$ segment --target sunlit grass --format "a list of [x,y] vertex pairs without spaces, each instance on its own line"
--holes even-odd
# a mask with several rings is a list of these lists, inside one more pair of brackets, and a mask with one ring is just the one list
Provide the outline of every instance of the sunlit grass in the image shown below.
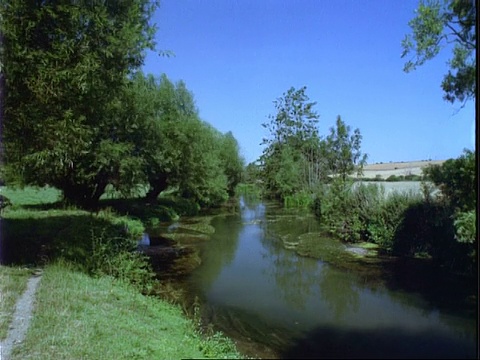
[[0,266],[0,339],[6,339],[8,332],[10,322],[11,323],[13,314],[15,310],[15,304],[19,298],[26,289],[28,279],[32,272],[28,268],[14,267]]
[[44,204],[51,204],[57,202],[61,199],[61,192],[57,189],[50,187],[32,187],[28,186],[23,188],[9,187],[0,187],[0,193],[8,198],[11,202],[13,206],[37,205]]
[[[36,296],[34,317],[25,341],[13,350],[12,359],[146,359],[215,358],[241,358],[233,342],[219,333],[206,337],[201,334],[192,321],[183,314],[180,308],[158,298],[142,295],[135,283],[146,271],[143,260],[128,251],[130,243],[134,244],[145,230],[141,220],[157,218],[168,210],[165,204],[145,209],[143,201],[122,199],[102,207],[98,212],[94,213],[70,207],[66,208],[60,202],[60,192],[50,188],[33,188],[15,189],[3,187],[1,193],[10,199],[12,206],[5,208],[2,214],[2,241],[8,240],[8,255],[15,263],[42,265],[46,267]],[[0,332],[1,338],[6,337],[16,302],[26,287],[29,271],[10,267],[1,267],[1,317]],[[139,215],[147,215],[133,220],[129,206],[134,204]],[[181,210],[191,207],[190,203],[178,203]],[[211,232],[209,227],[203,226],[202,231]],[[123,205],[125,209],[118,208],[113,205]]]
[[179,308],[156,298],[143,296],[128,286],[106,277],[94,279],[82,273],[74,271],[65,264],[53,264],[45,269],[37,295],[33,321],[24,342],[12,352],[12,360],[22,359],[170,359],[214,357],[212,358],[240,358],[232,343],[224,338],[203,339],[195,329],[193,323],[184,317]]

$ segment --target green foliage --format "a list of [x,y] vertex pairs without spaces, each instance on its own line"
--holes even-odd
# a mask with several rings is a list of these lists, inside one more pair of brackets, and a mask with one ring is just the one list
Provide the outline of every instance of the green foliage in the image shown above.
[[3,256],[14,263],[33,264],[43,265],[58,259],[64,259],[86,272],[93,275],[108,275],[130,283],[142,291],[148,291],[152,285],[153,274],[147,258],[136,252],[137,243],[146,229],[141,221],[124,216],[118,216],[110,207],[95,214],[80,210],[27,210],[19,207],[6,213],[2,223],[2,247]]
[[5,101],[5,115],[8,121],[2,122],[6,167],[12,175],[27,184],[50,185],[62,190],[65,198],[71,202],[87,207],[95,205],[108,183],[131,184],[139,181],[141,161],[136,154],[134,123],[127,123],[123,112],[118,109],[124,97],[125,76],[143,63],[145,48],[153,48],[153,37],[154,27],[149,24],[150,17],[158,3],[142,0],[124,2],[115,5],[82,1],[77,4],[69,4],[58,2],[39,2],[33,3],[14,0],[7,0],[0,9],[2,18],[1,29],[5,38],[2,63],[5,68],[7,91]]
[[132,113],[141,115],[144,119],[145,129],[137,147],[143,160],[143,169],[149,188],[145,197],[151,202],[156,202],[160,194],[167,189],[175,189],[177,194],[189,198],[202,206],[214,206],[220,204],[233,194],[235,186],[240,180],[243,169],[243,161],[239,155],[239,145],[231,133],[222,134],[205,122],[200,120],[194,101],[193,95],[183,82],[173,84],[166,75],[156,78],[150,75],[146,76],[139,72],[132,78],[130,98]]
[[256,184],[248,183],[240,183],[236,186],[235,191],[236,196],[242,195],[249,196],[257,198],[261,197],[262,190],[260,186]]
[[219,354],[225,358],[242,358],[238,351],[234,342],[230,339],[220,332],[216,332],[212,335],[206,336],[199,335],[200,342],[199,349],[204,355],[207,358],[219,358]]
[[354,187],[343,185],[339,179],[331,184],[324,186],[317,191],[313,204],[315,214],[331,233],[348,242],[368,241],[379,245],[382,250],[397,256],[426,256],[431,258],[438,264],[463,273],[470,273],[476,269],[476,240],[475,212],[454,214],[453,209],[444,201],[433,199],[425,194],[409,192],[394,192],[386,196],[382,187],[372,184],[355,183]]
[[281,97],[274,101],[275,107],[277,111],[276,115],[269,115],[270,122],[261,125],[270,132],[272,139],[263,139],[263,144],[267,144],[267,148],[264,152],[264,156],[273,150],[272,145],[278,144],[283,145],[290,145],[296,149],[302,148],[306,142],[319,136],[316,126],[319,116],[312,108],[317,104],[314,102],[309,102],[309,98],[306,94],[306,85],[298,90],[292,87]]
[[[275,116],[270,115],[270,122],[262,125],[270,131],[270,138],[263,139],[263,144],[267,145],[260,159],[261,177],[262,182],[268,194],[279,199],[291,198],[295,194],[302,191],[311,191],[320,185],[331,181],[330,177],[339,177],[345,184],[348,178],[356,169],[360,176],[367,156],[360,151],[362,137],[358,128],[351,135],[350,128],[337,116],[336,127],[330,128],[330,133],[325,140],[321,139],[317,129],[318,115],[313,109],[315,102],[310,102],[306,93],[306,87],[296,90],[292,86],[283,96],[274,102],[277,112]],[[254,170],[252,164],[250,170]]]
[[476,213],[473,209],[472,211],[458,213],[454,222],[456,233],[456,238],[458,242],[473,244],[477,239],[476,234],[477,236],[476,221]]
[[227,132],[227,133],[223,135],[223,139],[221,139],[221,145],[220,157],[222,166],[224,172],[227,177],[228,184],[227,189],[229,195],[231,196],[235,194],[235,187],[239,184],[241,180],[244,167],[244,160],[240,156],[240,149],[237,141],[231,132]]
[[475,166],[475,153],[469,150],[464,150],[464,153],[456,159],[450,159],[446,161],[441,165],[431,165],[424,170],[425,176],[435,184],[441,190],[443,194],[453,207],[461,211],[467,211],[475,209],[477,197],[477,182]]
[[284,197],[284,207],[287,208],[309,208],[311,207],[313,203],[313,199],[312,195],[308,192],[304,191],[301,191],[289,196]]
[[266,145],[261,158],[262,179],[267,192],[280,199],[293,194],[306,186],[314,186],[322,177],[326,177],[322,155],[322,149],[316,126],[319,116],[313,109],[315,102],[309,102],[305,86],[297,90],[292,87],[274,102],[277,114],[269,116],[270,122],[262,124],[270,133],[270,138],[264,138],[262,144]]
[[362,138],[359,129],[355,129],[353,134],[350,134],[351,128],[344,123],[339,115],[336,121],[336,126],[330,128],[330,133],[326,139],[326,154],[328,161],[328,167],[331,173],[340,177],[345,183],[348,176],[357,170],[357,175],[361,176],[363,167],[366,163],[367,155],[360,152]]
[[178,193],[183,197],[191,199],[197,202],[201,206],[216,206],[225,202],[228,198],[228,178],[225,173],[220,154],[223,135],[206,122],[193,121],[188,124],[187,138],[181,149],[183,154],[181,167],[182,171],[178,175],[176,179],[178,182]]
[[392,251],[395,255],[408,256],[412,256],[416,254],[424,254],[430,257],[437,263],[455,270],[467,271],[471,271],[472,262],[468,257],[467,247],[457,242],[455,238],[453,219],[453,214],[450,208],[441,202],[426,202],[422,201],[411,205],[404,211],[401,222],[395,236],[395,242]]
[[314,211],[321,221],[327,225],[331,233],[335,234],[345,241],[350,242],[368,241],[378,244],[386,250],[391,250],[394,242],[395,233],[402,219],[402,214],[408,206],[419,201],[421,196],[407,193],[393,193],[386,197],[384,188],[375,184],[365,184],[361,183],[356,186],[345,184],[340,180],[336,180],[329,186],[318,192],[314,201]]
[[420,181],[422,180],[422,176],[413,174],[408,174],[404,176],[404,180],[407,181]]
[[452,50],[453,55],[449,63],[450,68],[442,82],[442,88],[444,92],[444,99],[453,103],[457,100],[462,102],[476,97],[476,61],[475,57],[476,47],[476,2],[472,0],[450,0],[446,1],[434,0],[421,0],[416,11],[416,16],[408,23],[412,30],[412,34],[407,35],[402,42],[403,51],[402,58],[413,52],[414,56],[405,64],[404,71],[408,72],[423,64],[438,55],[442,48],[451,48],[450,44],[454,43]]
[[244,171],[242,177],[242,182],[251,184],[256,183],[258,183],[262,181],[262,172],[261,167],[255,162],[254,162],[247,164],[247,165],[244,169]]
[[153,287],[154,273],[147,256],[140,253],[132,251],[132,249],[118,249],[118,245],[112,246],[112,239],[108,239],[105,233],[98,235],[92,234],[91,254],[85,258],[85,263],[81,265],[88,273],[98,276],[111,276],[118,280],[132,285],[142,292],[149,292]]
[[389,182],[394,182],[404,180],[399,178],[401,177],[396,175],[395,175],[391,175],[385,180]]
[[[454,221],[455,237],[456,241],[464,245],[468,250],[468,255],[471,261],[475,265],[477,265],[478,244],[477,219],[477,212],[474,210],[466,212],[457,212],[454,217]],[[472,266],[473,268],[476,266]]]

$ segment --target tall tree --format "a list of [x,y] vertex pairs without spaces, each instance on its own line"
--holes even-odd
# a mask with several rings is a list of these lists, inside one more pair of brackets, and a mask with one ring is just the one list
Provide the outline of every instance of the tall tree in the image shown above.
[[1,27],[5,38],[4,67],[8,76],[5,114],[8,120],[3,123],[5,151],[5,158],[9,168],[18,171],[26,183],[55,186],[62,190],[66,199],[87,206],[95,204],[108,183],[121,180],[122,175],[137,173],[128,169],[134,164],[138,169],[138,160],[134,155],[135,146],[126,133],[121,133],[120,129],[124,120],[118,117],[118,101],[122,94],[127,75],[143,63],[145,48],[154,46],[153,39],[155,28],[149,24],[150,16],[158,3],[145,0],[125,0],[112,2],[72,1],[34,1],[6,0],[1,8],[3,21]]
[[236,186],[241,180],[244,167],[244,161],[240,154],[240,149],[237,141],[230,130],[222,136],[221,143],[220,157],[225,175],[227,176],[228,186],[228,193],[230,196],[234,196]]
[[268,145],[263,154],[269,150],[269,146],[273,144],[290,145],[298,149],[302,147],[304,142],[314,137],[318,137],[317,125],[319,116],[314,109],[316,102],[310,102],[309,98],[306,94],[306,86],[296,90],[293,86],[281,97],[276,99],[274,103],[276,110],[276,115],[269,115],[269,122],[262,124],[270,133],[270,138],[264,138],[261,144]]
[[[308,162],[318,158],[313,155],[320,143],[317,126],[319,116],[314,109],[316,102],[310,102],[305,86],[297,90],[293,86],[274,102],[277,114],[269,116],[269,122],[262,124],[270,133],[270,137],[263,139],[262,145],[267,145],[262,154],[261,159],[265,183],[268,191],[276,197],[282,197],[290,195],[301,188],[307,180],[306,175],[312,164]],[[286,166],[290,168],[287,172]],[[290,166],[294,163],[295,167]]]
[[407,35],[402,42],[403,52],[401,57],[405,57],[413,52],[413,57],[405,63],[404,71],[408,72],[423,64],[438,55],[441,50],[447,47],[452,49],[453,55],[449,63],[450,69],[444,77],[441,85],[444,92],[444,99],[453,103],[457,100],[461,102],[475,98],[476,90],[476,0],[421,0],[416,11],[416,15],[409,23],[413,33]]
[[326,146],[329,168],[332,174],[339,176],[342,182],[346,182],[348,176],[356,170],[358,174],[361,174],[364,165],[367,159],[367,155],[361,153],[361,143],[362,137],[358,128],[351,135],[351,127],[345,124],[339,115],[337,118],[335,127],[330,127],[330,133],[326,139]]
[[159,78],[151,75],[144,76],[140,71],[132,77],[130,91],[125,102],[129,106],[124,110],[140,118],[131,122],[140,127],[142,137],[136,141],[143,164],[146,183],[149,187],[146,198],[153,203],[164,190],[171,189],[181,196],[190,198],[202,206],[210,206],[219,204],[228,198],[228,191],[238,183],[237,172],[241,174],[243,164],[239,158],[238,145],[232,134],[223,135],[211,126],[200,119],[193,95],[187,88],[183,80],[173,84],[164,73]]
[[195,119],[190,121],[184,122],[182,125],[186,127],[183,133],[183,139],[178,150],[182,155],[179,171],[175,180],[180,195],[193,200],[201,206],[205,206],[209,207],[219,205],[228,199],[228,178],[225,172],[221,157],[223,141],[223,135],[209,124]]
[[[3,127],[5,103],[5,98],[6,86],[4,65],[4,38],[2,29],[0,25],[0,179],[3,183]],[[0,24],[2,23],[2,13],[0,10]]]

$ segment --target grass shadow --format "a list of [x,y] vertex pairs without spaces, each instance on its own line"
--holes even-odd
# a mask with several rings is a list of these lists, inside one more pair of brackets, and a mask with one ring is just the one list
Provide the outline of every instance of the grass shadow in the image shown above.
[[68,260],[81,263],[92,254],[95,238],[102,238],[111,243],[113,249],[117,249],[127,246],[127,242],[133,244],[132,239],[127,239],[127,234],[121,224],[115,224],[107,219],[83,212],[76,211],[72,212],[63,211],[57,214],[47,213],[38,213],[36,217],[24,217],[2,218],[1,223],[0,263],[8,265],[16,264],[27,265],[40,265],[62,257]]

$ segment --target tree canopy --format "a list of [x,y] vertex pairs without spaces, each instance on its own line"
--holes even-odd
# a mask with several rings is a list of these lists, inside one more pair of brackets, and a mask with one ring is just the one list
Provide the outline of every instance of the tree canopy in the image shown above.
[[415,69],[436,56],[445,48],[452,49],[452,56],[449,62],[450,69],[443,79],[441,85],[444,92],[444,99],[452,103],[458,100],[462,102],[475,98],[476,90],[476,0],[421,0],[416,11],[416,15],[409,23],[413,33],[407,35],[402,42],[403,53],[402,57],[412,56],[404,65],[404,71],[408,72]]
[[328,159],[328,165],[331,173],[340,176],[340,177],[344,183],[348,176],[357,170],[357,174],[361,175],[362,171],[367,159],[367,155],[361,153],[361,143],[362,137],[359,129],[357,127],[351,135],[351,127],[345,124],[345,122],[338,115],[335,126],[330,128],[330,133],[326,139],[326,155]]
[[292,87],[274,102],[277,113],[269,116],[270,121],[262,125],[270,131],[270,137],[264,139],[262,143],[266,146],[261,157],[262,176],[267,192],[278,198],[285,198],[306,189],[312,190],[320,184],[330,181],[329,175],[338,176],[343,183],[356,170],[361,171],[363,165],[366,161],[366,156],[361,151],[361,143],[362,137],[358,128],[351,135],[351,128],[343,122],[339,115],[334,127],[330,127],[330,133],[326,138],[322,138],[319,133],[317,127],[319,116],[314,109],[316,103],[310,101],[306,93],[306,87],[296,89]]
[[138,70],[143,63],[146,48],[154,49],[155,26],[150,24],[150,18],[159,2],[146,0],[125,0],[112,2],[70,1],[32,1],[8,0],[0,4],[2,47],[1,74],[7,85],[1,89],[1,99],[5,95],[5,120],[1,125],[5,150],[4,163],[10,180],[15,179],[24,184],[54,186],[62,191],[65,200],[83,207],[94,207],[109,184],[124,194],[147,187],[147,197],[153,201],[167,186],[203,205],[214,205],[224,201],[233,190],[243,170],[243,163],[238,151],[238,145],[232,134],[222,134],[199,118],[193,95],[182,80],[174,84],[164,75],[158,77],[143,74]]
[[125,169],[139,165],[129,134],[121,131],[123,120],[116,109],[125,84],[126,75],[143,64],[145,48],[154,48],[153,37],[155,28],[149,24],[150,16],[158,3],[145,0],[133,0],[116,2],[66,1],[28,1],[8,0],[1,7],[3,21],[1,27],[4,37],[3,63],[6,75],[5,120],[3,126],[6,164],[15,171],[24,182],[39,185],[51,185],[63,190],[64,196],[73,202],[84,205],[98,200],[108,182],[117,181],[124,175],[131,176],[132,172]]

